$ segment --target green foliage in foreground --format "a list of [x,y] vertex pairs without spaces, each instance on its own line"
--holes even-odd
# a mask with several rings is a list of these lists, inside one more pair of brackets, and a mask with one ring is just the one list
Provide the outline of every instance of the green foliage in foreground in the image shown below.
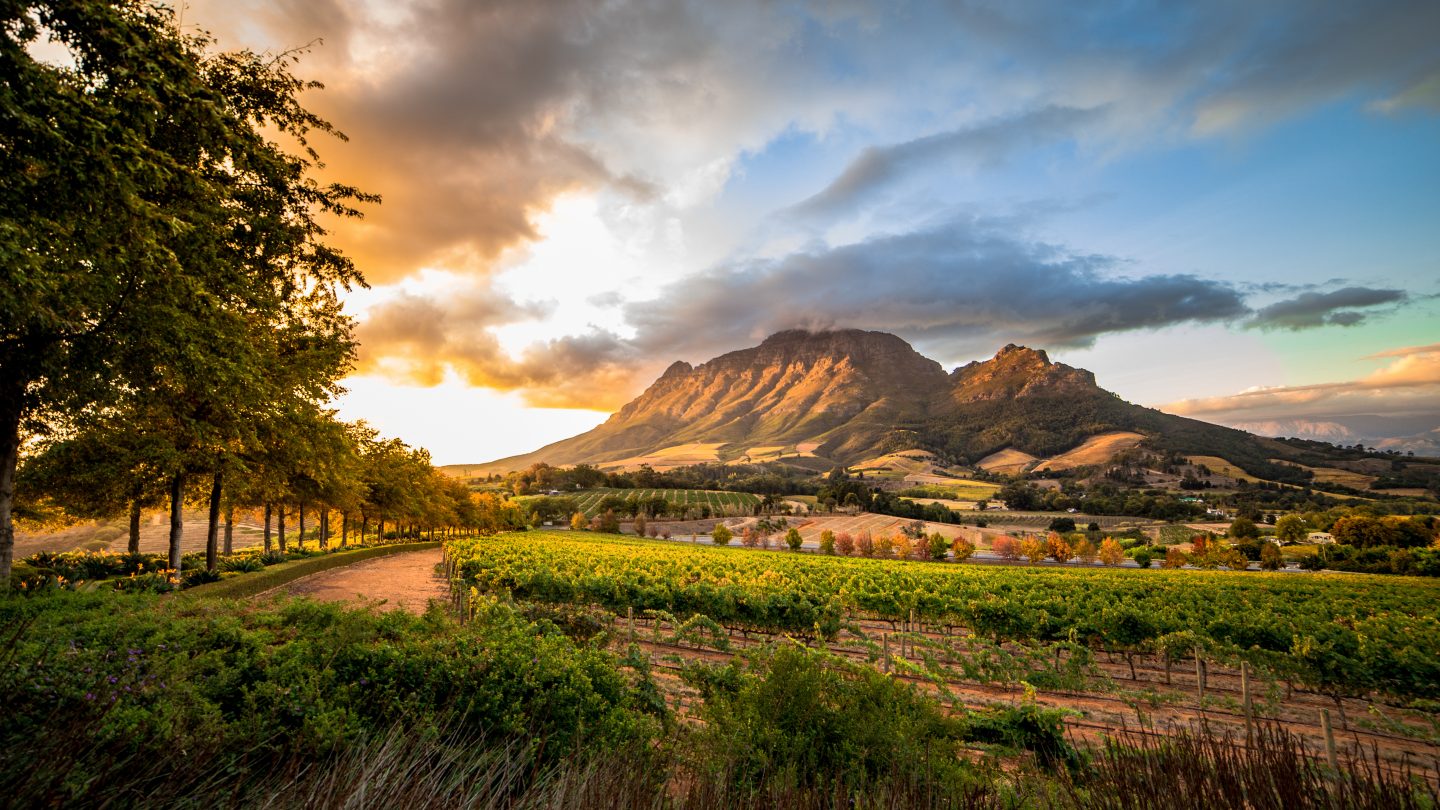
[[0,686],[8,700],[0,725],[0,796],[47,796],[60,805],[116,778],[133,762],[168,759],[178,771],[192,764],[176,752],[206,753],[212,767],[224,771],[266,768],[293,757],[322,758],[401,723],[415,733],[446,731],[521,747],[541,764],[583,747],[625,748],[654,740],[662,726],[645,675],[627,669],[608,651],[574,642],[549,623],[529,623],[504,606],[486,605],[474,625],[461,627],[439,613],[416,618],[401,612],[378,614],[300,600],[262,607],[242,603],[135,595],[57,592],[40,598],[0,600]]
[[733,627],[829,636],[852,614],[900,621],[912,610],[926,622],[967,628],[980,636],[1019,642],[1079,641],[1098,648],[1188,656],[1198,649],[1213,657],[1246,660],[1286,678],[1329,691],[1380,691],[1403,697],[1440,697],[1440,584],[1414,578],[1238,572],[1015,568],[785,554],[577,533],[532,532],[452,542],[449,553],[466,581],[488,591],[508,591],[518,598],[668,611],[684,618],[698,613]]

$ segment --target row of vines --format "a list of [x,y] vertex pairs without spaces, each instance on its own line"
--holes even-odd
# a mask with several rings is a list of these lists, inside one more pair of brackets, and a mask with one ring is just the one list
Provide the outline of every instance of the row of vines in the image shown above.
[[902,622],[912,617],[929,625],[1004,642],[1032,644],[1071,642],[1098,649],[1181,658],[1198,655],[1261,667],[1281,677],[1334,695],[1379,692],[1403,699],[1440,699],[1440,585],[1424,580],[1356,575],[1234,574],[1225,572],[1028,569],[829,557],[674,544],[605,535],[531,532],[453,541],[446,552],[457,578],[470,587],[533,601],[603,605],[614,610],[665,611],[681,618],[702,615],[729,628],[832,638],[855,618]]

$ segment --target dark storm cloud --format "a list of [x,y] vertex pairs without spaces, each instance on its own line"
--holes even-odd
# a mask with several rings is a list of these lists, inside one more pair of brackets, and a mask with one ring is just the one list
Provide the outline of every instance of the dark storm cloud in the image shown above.
[[1229,284],[1188,275],[1153,275],[1131,278],[1114,275],[1118,263],[1111,257],[1076,254],[1047,244],[1025,240],[979,219],[966,218],[914,233],[882,236],[839,248],[794,254],[778,260],[720,268],[666,287],[661,301],[629,306],[626,319],[639,329],[635,342],[647,353],[667,349],[694,357],[719,348],[733,348],[783,328],[832,326],[890,330],[916,339],[978,346],[1017,340],[1053,347],[1086,346],[1103,334],[1234,319],[1249,313],[1241,294]]
[[1411,298],[1405,291],[1397,289],[1382,289],[1351,286],[1329,292],[1305,292],[1293,298],[1271,304],[1257,310],[1247,325],[1254,328],[1269,330],[1282,329],[1294,331],[1331,325],[1340,326],[1352,326],[1363,322],[1372,312],[1365,311],[1384,306],[1403,304]]
[[1048,106],[1025,114],[979,125],[935,134],[893,145],[869,147],[860,153],[828,187],[790,209],[790,213],[800,217],[831,216],[846,213],[867,202],[869,197],[914,173],[932,169],[939,162],[961,162],[977,166],[994,165],[1017,152],[1071,136],[1080,126],[1099,117],[1100,110]]

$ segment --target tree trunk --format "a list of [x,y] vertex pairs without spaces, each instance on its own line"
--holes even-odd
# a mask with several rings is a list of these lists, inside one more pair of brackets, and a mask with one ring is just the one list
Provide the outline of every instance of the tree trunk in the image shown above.
[[341,547],[345,547],[348,543],[349,524],[348,523],[348,513],[342,511],[342,524]]
[[223,473],[216,471],[213,476],[209,507],[206,544],[206,571],[215,571],[218,565],[218,542]]
[[225,525],[224,530],[223,553],[227,556],[233,554],[233,524],[234,506],[232,505],[227,508],[225,515]]
[[184,478],[183,474],[177,474],[172,478],[170,495],[169,567],[172,571],[172,575],[178,577],[182,572],[183,510],[183,498]]
[[368,518],[362,511],[359,540],[359,543],[363,545],[366,537],[368,526]]
[[298,518],[298,548],[302,551],[305,547],[305,522],[306,513],[305,504],[302,500],[299,505]]
[[272,509],[272,505],[268,502],[264,504],[264,518],[263,543],[264,553],[268,555],[272,552],[272,536],[271,531]]
[[384,543],[384,528],[385,522],[384,515],[382,512],[377,519],[377,538],[376,536],[377,543]]
[[142,513],[140,501],[138,497],[131,501],[129,516],[129,533],[127,551],[131,554],[139,554],[140,528]]
[[12,572],[14,549],[14,528],[12,515],[15,473],[18,462],[19,428],[25,388],[23,381],[10,380],[4,398],[0,403],[0,591],[8,591]]
[[321,509],[318,520],[319,526],[319,547],[323,550],[328,549],[329,511],[328,507]]
[[285,507],[283,503],[279,507],[277,518],[277,535],[279,550],[282,554],[287,552],[287,546],[285,526]]

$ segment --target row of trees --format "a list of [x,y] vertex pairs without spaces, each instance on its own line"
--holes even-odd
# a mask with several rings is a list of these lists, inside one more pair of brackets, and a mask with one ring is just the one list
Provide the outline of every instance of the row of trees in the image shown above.
[[[168,471],[153,450],[174,440],[141,419],[123,429],[91,426],[45,444],[19,468],[20,502],[36,512],[54,507],[73,517],[103,519],[129,513],[128,551],[138,552],[141,511],[168,506],[172,527],[182,527],[185,506],[207,506],[206,567],[214,569],[218,555],[231,553],[236,511],[262,513],[264,550],[288,550],[287,519],[292,517],[301,542],[313,535],[323,549],[337,535],[342,543],[384,535],[416,536],[423,531],[455,529],[491,532],[525,525],[517,507],[497,494],[474,494],[461,481],[443,475],[432,466],[427,450],[410,448],[398,439],[383,439],[367,425],[342,423],[327,411],[315,411],[312,419],[287,436],[274,436],[254,446],[239,445],[203,476]],[[171,531],[170,566],[178,572],[180,533]]]

